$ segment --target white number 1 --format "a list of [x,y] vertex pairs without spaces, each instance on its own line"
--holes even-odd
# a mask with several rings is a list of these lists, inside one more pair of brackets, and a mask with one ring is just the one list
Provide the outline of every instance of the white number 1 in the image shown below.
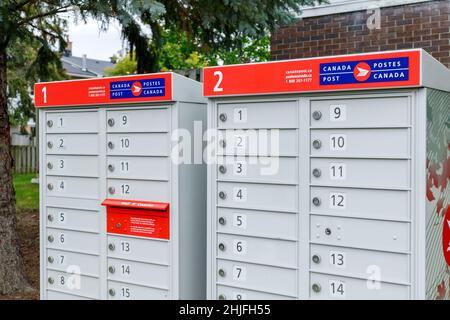
[[218,76],[218,80],[215,86],[213,91],[216,92],[223,92],[223,88],[221,87],[220,86],[222,82],[223,78],[223,73],[220,71],[215,71],[214,74],[214,76]]
[[42,89],[43,96],[44,102],[45,103],[47,103],[47,88],[45,85]]

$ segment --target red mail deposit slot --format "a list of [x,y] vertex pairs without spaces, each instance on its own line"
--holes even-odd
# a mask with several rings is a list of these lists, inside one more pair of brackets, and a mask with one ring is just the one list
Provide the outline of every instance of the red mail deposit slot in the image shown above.
[[105,199],[102,203],[107,209],[107,233],[153,238],[166,239],[170,239],[170,220],[169,204],[157,202],[123,200],[117,199]]

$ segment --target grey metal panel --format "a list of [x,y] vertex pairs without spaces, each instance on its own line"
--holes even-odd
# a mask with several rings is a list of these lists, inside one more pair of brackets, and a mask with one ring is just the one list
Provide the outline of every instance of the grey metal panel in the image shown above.
[[217,219],[216,230],[221,233],[225,233],[248,236],[266,237],[267,238],[291,240],[296,240],[298,235],[297,224],[297,218],[298,220],[297,214],[276,212],[223,208],[217,208]]
[[168,133],[112,133],[107,135],[108,144],[107,149],[107,155],[132,156],[169,156],[169,151],[170,141]]
[[91,211],[74,209],[47,207],[46,211],[47,225],[48,227],[72,230],[75,230],[89,232],[100,232],[100,216],[98,211]]
[[107,187],[108,197],[111,198],[127,199],[140,200],[152,201],[161,202],[166,202],[170,201],[169,182],[165,181],[151,181],[133,180],[111,179],[107,179]]
[[[387,220],[410,221],[410,192],[401,190],[375,190],[331,187],[311,187],[311,194],[310,203],[311,213],[316,214],[335,216],[345,216],[359,218],[382,219]],[[320,205],[316,206],[312,202],[314,198],[320,199]],[[340,199],[344,199],[340,205]]]
[[53,155],[46,155],[46,175],[68,176],[89,177],[98,177],[99,173],[98,156],[75,156]]
[[378,250],[393,252],[406,253],[410,251],[410,223],[400,222],[369,220],[338,217],[317,216],[311,215],[311,242],[321,244]]
[[[409,98],[406,96],[402,97],[359,98],[341,98],[322,100],[311,100],[311,127],[328,127],[332,128],[347,127],[374,127],[411,126],[411,108]],[[321,112],[321,118],[316,120],[313,116],[313,112]]]
[[108,279],[123,282],[154,287],[162,289],[170,289],[169,274],[169,267],[158,265],[118,259],[108,258]]
[[[372,188],[397,189],[403,189],[408,190],[410,187],[410,164],[409,160],[361,159],[343,159],[329,158],[325,159],[321,158],[313,158],[311,161],[311,173],[310,178],[313,185],[338,186],[356,186]],[[317,177],[313,174],[315,169],[319,169],[321,174]]]
[[168,132],[170,127],[170,119],[169,115],[170,111],[168,108],[150,108],[152,109],[114,110],[107,110],[107,132]]
[[[298,208],[297,186],[287,185],[252,184],[228,182],[218,182],[217,186],[218,194],[216,195],[217,199],[217,205],[225,207],[234,207],[246,209],[255,209],[266,210],[283,211],[296,212]],[[219,196],[222,191],[225,195],[225,199],[221,199]]]
[[297,247],[297,243],[293,241],[280,240],[261,238],[222,234],[217,234],[217,257],[220,259],[234,260],[282,267],[293,268],[297,268],[297,256],[296,251]]
[[[311,299],[339,299],[362,300],[368,299],[373,300],[379,299],[384,300],[405,300],[410,298],[410,286],[386,283],[378,283],[380,287],[377,289],[377,285],[369,281],[357,279],[331,275],[311,273],[311,284],[319,284],[322,290],[318,293],[310,290]],[[338,288],[343,289],[338,291]]]
[[86,111],[70,112],[46,112],[46,125],[45,127],[46,133],[94,133],[99,131],[99,116],[97,111],[94,110]]
[[[255,130],[251,129],[246,130],[218,130],[218,136],[217,155],[232,155],[275,156],[296,156],[298,153],[298,132],[294,129],[281,129],[283,130],[273,129],[268,130],[262,129]],[[224,147],[221,141],[225,141],[226,145]]]
[[244,289],[240,288],[218,285],[217,288],[217,295],[214,299],[219,299],[220,296],[226,300],[295,300],[295,298],[287,296],[273,294],[257,291]]
[[236,181],[243,182],[247,181],[251,182],[272,183],[279,183],[298,184],[298,161],[296,158],[280,157],[238,157],[226,156],[226,157],[217,157],[217,175],[219,180],[224,181]]
[[47,228],[47,239],[45,239],[46,247],[51,249],[66,250],[95,255],[99,254],[99,236],[98,234],[75,231]]
[[[410,158],[410,131],[406,128],[397,128],[395,129],[316,129],[311,130],[311,156],[347,157],[378,158]],[[316,140],[320,141],[322,145],[319,149],[313,148],[313,142]],[[342,147],[338,144],[343,142]]]
[[47,290],[47,300],[92,300],[92,299],[84,297],[73,295],[56,291],[51,290]]
[[[100,281],[98,278],[80,275],[57,271],[47,270],[48,279],[47,278],[46,284],[48,289],[61,291],[70,294],[83,296],[89,298],[96,299],[100,299]],[[53,285],[48,281],[49,278],[53,279]]]
[[99,180],[96,178],[86,178],[70,177],[48,176],[47,179],[46,191],[48,196],[61,197],[83,198],[90,199],[98,199],[99,195]]
[[253,128],[257,129],[264,128],[298,128],[297,102],[294,100],[292,101],[258,102],[250,102],[222,103],[218,104],[218,128],[222,129],[241,128]]
[[129,179],[150,180],[169,180],[170,163],[170,159],[166,157],[135,157],[113,156],[109,156],[107,160],[107,178]]
[[364,279],[378,279],[379,281],[403,284],[410,284],[411,279],[410,260],[410,255],[386,252],[356,249],[342,247],[318,245],[312,244],[310,251],[310,265],[311,271],[315,272],[347,276]]
[[92,255],[82,254],[74,252],[64,251],[59,250],[47,249],[45,258],[47,268],[58,271],[69,272],[71,268],[76,267],[77,269],[76,271],[83,275],[99,277],[100,261],[99,263],[100,258],[96,255]]
[[[217,284],[260,291],[269,293],[297,297],[297,270],[266,266],[234,261],[221,260],[217,260],[217,269],[215,273]],[[223,270],[225,272],[223,277],[218,274],[219,270]]]
[[[47,196],[46,199],[46,205],[49,207],[58,207],[63,208],[78,209],[92,211],[97,211],[100,207],[98,203],[98,199],[91,199],[71,198],[67,198]],[[41,211],[42,214],[46,212],[45,207]]]
[[114,235],[108,234],[108,256],[114,258],[159,264],[168,265],[170,261],[170,245],[168,241],[148,239]]
[[113,281],[108,281],[108,299],[111,300],[167,300],[169,297],[169,291],[165,290],[154,288],[135,285],[132,284]]
[[47,134],[45,141],[46,154],[54,154],[77,155],[97,155],[99,146],[98,141],[98,134]]

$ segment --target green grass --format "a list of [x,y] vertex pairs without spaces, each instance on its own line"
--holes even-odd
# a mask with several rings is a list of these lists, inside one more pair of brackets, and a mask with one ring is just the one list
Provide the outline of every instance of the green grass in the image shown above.
[[23,210],[39,210],[39,184],[31,184],[31,179],[36,177],[36,174],[14,174],[13,178],[16,195],[16,206],[18,211]]

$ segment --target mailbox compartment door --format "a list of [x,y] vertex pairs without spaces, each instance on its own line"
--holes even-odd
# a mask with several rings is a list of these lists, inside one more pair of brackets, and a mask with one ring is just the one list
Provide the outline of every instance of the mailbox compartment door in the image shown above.
[[89,111],[85,111],[69,112],[53,112],[51,111],[46,113],[46,125],[45,127],[46,133],[93,133],[99,131],[99,119],[98,112],[94,110]]
[[99,173],[98,156],[75,156],[53,155],[47,155],[46,160],[47,160],[46,165],[46,174],[52,176],[66,176],[89,177],[98,177]]
[[99,277],[100,270],[100,260],[99,256],[95,255],[80,254],[80,253],[66,251],[47,249],[47,254],[46,258],[47,264],[47,268],[53,270],[66,272],[69,269],[73,269],[72,271],[88,276]]
[[107,178],[122,179],[145,180],[154,180],[167,181],[169,180],[170,160],[165,157],[130,157],[108,156],[107,173]]
[[241,288],[218,285],[217,288],[217,295],[216,299],[231,300],[295,300],[295,298],[287,296],[277,295],[258,291],[243,289]]
[[157,239],[145,239],[134,237],[121,236],[109,234],[108,237],[108,256],[114,258],[144,262],[165,265],[169,265],[169,255],[170,253],[169,242]]
[[96,178],[63,177],[58,176],[47,176],[47,196],[62,197],[80,198],[87,199],[99,199],[99,180]]
[[47,207],[47,226],[54,228],[58,228],[62,229],[83,231],[88,232],[100,232],[100,219],[98,211],[93,211],[74,209]]
[[98,155],[99,149],[98,134],[63,134],[46,134],[46,153],[56,155]]
[[121,199],[129,199],[133,200],[150,199],[161,202],[167,202],[170,200],[169,185],[168,181],[131,180],[113,179],[108,179],[107,183],[108,183],[107,193],[110,198]]
[[142,286],[126,283],[114,281],[108,281],[108,299],[111,300],[165,300],[169,299],[169,291],[161,289]]
[[168,133],[111,133],[107,135],[107,155],[124,156],[168,156],[169,154],[170,141]]
[[47,290],[54,290],[70,294],[77,295],[89,298],[96,299],[100,299],[100,281],[98,278],[74,274],[64,272],[49,270],[47,272],[48,279],[47,286]]
[[48,248],[52,249],[72,251],[77,252],[89,254],[98,255],[99,253],[99,244],[100,242],[98,234],[67,230],[48,228],[47,231],[47,235],[46,244]]
[[150,132],[168,132],[170,127],[170,110],[167,108],[153,108],[149,109],[118,110],[107,110],[107,132]]

